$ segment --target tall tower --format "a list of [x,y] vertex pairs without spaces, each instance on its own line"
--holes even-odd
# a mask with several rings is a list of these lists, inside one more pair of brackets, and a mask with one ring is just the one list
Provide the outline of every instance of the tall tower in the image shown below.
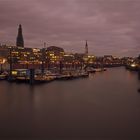
[[22,27],[20,23],[18,30],[18,33],[16,42],[16,46],[19,47],[24,47],[24,42],[22,32]]
[[88,55],[88,44],[86,39],[85,51],[85,54]]

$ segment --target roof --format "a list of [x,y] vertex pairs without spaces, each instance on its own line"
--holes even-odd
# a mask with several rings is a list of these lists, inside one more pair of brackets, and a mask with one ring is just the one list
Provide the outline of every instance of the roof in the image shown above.
[[64,52],[64,49],[60,47],[55,46],[51,46],[47,48],[47,51],[51,51]]

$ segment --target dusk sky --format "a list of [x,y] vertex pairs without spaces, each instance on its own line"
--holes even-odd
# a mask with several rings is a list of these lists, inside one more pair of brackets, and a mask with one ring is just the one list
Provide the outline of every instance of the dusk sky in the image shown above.
[[55,45],[61,47],[63,47],[66,52],[84,52],[85,40],[88,40],[89,50],[89,54],[94,54],[98,56],[110,54],[118,56],[138,56],[140,53],[140,0],[0,0],[0,43],[15,45],[17,34],[18,25],[22,23],[23,30],[23,34],[25,43],[25,47],[35,47],[39,48],[43,47],[43,43],[46,42],[47,46]]

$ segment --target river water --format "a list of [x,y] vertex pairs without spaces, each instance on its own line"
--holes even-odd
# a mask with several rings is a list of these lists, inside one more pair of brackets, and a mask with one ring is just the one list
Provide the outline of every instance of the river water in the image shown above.
[[125,70],[122,66],[121,68],[111,68],[106,71],[101,73],[91,74],[89,78],[75,80],[69,81],[55,81],[47,84],[39,85],[32,86],[24,84],[9,83],[5,81],[0,81],[0,138],[37,139],[45,138],[46,139],[96,139],[140,139],[140,93],[137,92],[140,87],[140,81],[138,78],[138,73]]

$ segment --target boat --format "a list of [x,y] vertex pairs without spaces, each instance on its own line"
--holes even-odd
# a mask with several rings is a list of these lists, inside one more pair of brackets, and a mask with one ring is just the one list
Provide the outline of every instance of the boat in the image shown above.
[[89,73],[81,73],[80,77],[81,75],[81,78],[84,78],[89,77]]
[[59,80],[71,80],[81,78],[85,78],[89,76],[89,73],[85,72],[78,72],[80,73],[76,73],[62,74],[57,76],[56,79]]
[[46,71],[45,74],[45,76],[50,77],[56,79],[57,76],[61,76],[60,75],[59,73],[53,73],[50,71]]
[[56,79],[52,76],[50,76],[42,75],[44,76],[40,75],[39,76],[35,76],[35,83],[45,83],[50,82],[54,80]]
[[8,77],[6,75],[2,74],[0,76],[0,80],[4,80]]
[[94,71],[97,72],[102,72],[108,70],[105,68],[94,68]]
[[87,67],[86,70],[88,73],[95,73],[95,71],[93,67]]
[[88,73],[95,73],[95,70],[93,69],[91,70],[87,70]]
[[[45,83],[53,81],[55,78],[53,76],[49,76],[43,75],[44,76],[40,75],[35,75],[34,80],[35,85],[36,84],[39,83]],[[29,77],[21,76],[17,76],[15,81],[18,83],[30,83],[30,78]]]
[[8,76],[8,72],[4,71],[6,72],[1,73],[0,76],[0,80],[6,80]]
[[138,64],[132,63],[133,64],[128,64],[124,67],[127,69],[131,71],[139,71],[140,70],[140,66]]
[[15,81],[19,83],[29,83],[30,80],[29,77],[18,76],[18,78],[17,76]]
[[85,70],[89,73],[102,72],[107,70],[108,69],[100,67],[98,68],[89,67]]
[[61,74],[63,75],[58,75],[56,78],[56,80],[71,80],[75,77],[72,75],[67,75]]

